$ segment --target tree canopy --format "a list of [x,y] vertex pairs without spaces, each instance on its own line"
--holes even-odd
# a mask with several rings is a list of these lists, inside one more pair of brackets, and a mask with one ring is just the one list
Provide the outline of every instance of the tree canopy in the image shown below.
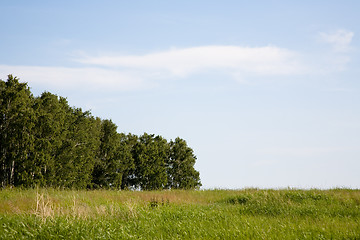
[[70,107],[66,99],[45,91],[39,97],[34,97],[27,83],[21,83],[18,78],[9,75],[6,81],[0,80],[0,183],[2,187],[14,186],[31,187],[37,186],[84,189],[108,188],[113,189],[138,189],[143,190],[166,189],[195,189],[201,186],[199,172],[195,170],[194,166],[196,159],[192,149],[186,145],[186,141],[178,137],[174,140],[167,141],[163,137],[145,133],[139,136],[117,132],[117,125],[110,120],[92,116],[89,111],[84,111],[80,108]]

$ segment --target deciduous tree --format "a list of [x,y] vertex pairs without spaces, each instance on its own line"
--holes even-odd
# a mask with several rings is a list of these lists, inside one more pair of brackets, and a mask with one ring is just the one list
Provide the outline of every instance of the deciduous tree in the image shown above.
[[170,155],[167,162],[168,183],[167,186],[168,188],[177,189],[192,189],[197,188],[201,186],[199,172],[195,170],[194,165],[196,161],[196,157],[194,154],[192,148],[188,147],[186,141],[180,138],[176,138],[175,141],[170,141]]

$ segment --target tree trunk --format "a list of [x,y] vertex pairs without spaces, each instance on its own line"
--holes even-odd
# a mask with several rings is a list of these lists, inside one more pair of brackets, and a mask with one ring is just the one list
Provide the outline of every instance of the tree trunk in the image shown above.
[[12,187],[14,184],[14,174],[15,164],[15,160],[12,160],[10,172],[10,180],[9,182]]

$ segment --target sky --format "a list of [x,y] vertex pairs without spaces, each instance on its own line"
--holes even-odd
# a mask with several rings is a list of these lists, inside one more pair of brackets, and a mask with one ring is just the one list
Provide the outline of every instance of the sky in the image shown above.
[[68,98],[69,105],[92,111],[92,115],[111,120],[118,125],[118,131],[140,135],[145,132],[162,136],[169,140],[178,137],[185,139],[197,157],[195,168],[199,171],[203,189],[280,188],[360,188],[360,14],[360,0],[251,1],[215,1],[209,0],[155,1],[70,0],[56,1],[34,0],[1,0],[0,5],[0,79],[6,80],[9,73],[28,83],[35,97],[46,91]]

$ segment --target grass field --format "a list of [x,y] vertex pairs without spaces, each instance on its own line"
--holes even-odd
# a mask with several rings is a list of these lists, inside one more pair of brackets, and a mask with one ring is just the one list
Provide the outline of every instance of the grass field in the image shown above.
[[81,191],[46,189],[5,189],[0,191],[0,239],[7,239],[360,239],[360,191],[343,189],[323,190],[261,190],[255,189],[233,190],[171,191],[157,191],[141,192],[96,190],[98,191]]

